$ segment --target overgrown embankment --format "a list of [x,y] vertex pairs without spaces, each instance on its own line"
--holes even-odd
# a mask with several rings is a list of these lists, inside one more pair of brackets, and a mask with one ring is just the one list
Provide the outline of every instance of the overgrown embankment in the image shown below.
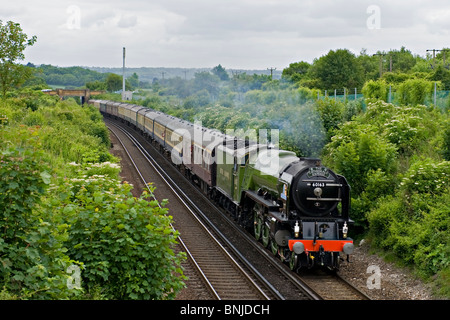
[[119,180],[120,167],[117,160],[108,153],[110,144],[108,131],[98,110],[88,106],[80,107],[74,100],[58,101],[39,92],[15,93],[0,104],[0,221],[0,299],[172,299],[183,286],[183,275],[180,265],[183,255],[176,255],[172,250],[178,234],[170,226],[171,219],[166,209],[144,192],[140,198],[133,197],[130,191],[133,187]]

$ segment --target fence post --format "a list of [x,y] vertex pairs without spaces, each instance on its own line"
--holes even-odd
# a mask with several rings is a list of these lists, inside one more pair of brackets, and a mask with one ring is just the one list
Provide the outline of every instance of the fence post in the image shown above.
[[435,82],[434,85],[434,105],[436,108],[436,103],[437,89],[437,82]]
[[390,84],[389,88],[389,92],[388,103],[391,103],[391,96],[392,98],[391,94],[392,94],[391,90],[392,86]]

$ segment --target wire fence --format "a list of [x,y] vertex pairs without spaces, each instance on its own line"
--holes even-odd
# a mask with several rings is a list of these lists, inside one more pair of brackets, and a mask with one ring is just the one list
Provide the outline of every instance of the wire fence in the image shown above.
[[[317,100],[326,98],[341,102],[356,101],[360,102],[365,110],[366,106],[365,98],[363,94],[360,89],[356,88],[352,89],[348,89],[342,88],[343,89],[327,90],[318,93]],[[436,90],[436,85],[433,92],[433,93],[426,96],[423,102],[424,105],[429,106],[434,105],[442,111],[450,109],[450,90]],[[396,92],[392,86],[389,86],[388,93],[387,92],[386,102],[391,103],[396,105],[400,105],[400,95]]]

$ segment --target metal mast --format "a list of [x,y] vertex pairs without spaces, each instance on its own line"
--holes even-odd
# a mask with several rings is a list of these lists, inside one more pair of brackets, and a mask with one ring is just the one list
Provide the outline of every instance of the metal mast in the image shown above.
[[126,50],[124,46],[123,48],[123,82],[122,91],[124,94],[125,90],[125,54]]

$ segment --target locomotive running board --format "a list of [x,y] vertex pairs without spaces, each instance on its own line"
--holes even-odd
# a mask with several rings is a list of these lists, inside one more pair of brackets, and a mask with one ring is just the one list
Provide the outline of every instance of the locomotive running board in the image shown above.
[[261,204],[268,208],[269,211],[277,211],[280,207],[277,205],[275,203],[275,205],[270,201],[263,198],[265,197],[259,196],[256,192],[248,190],[244,192],[248,197]]

